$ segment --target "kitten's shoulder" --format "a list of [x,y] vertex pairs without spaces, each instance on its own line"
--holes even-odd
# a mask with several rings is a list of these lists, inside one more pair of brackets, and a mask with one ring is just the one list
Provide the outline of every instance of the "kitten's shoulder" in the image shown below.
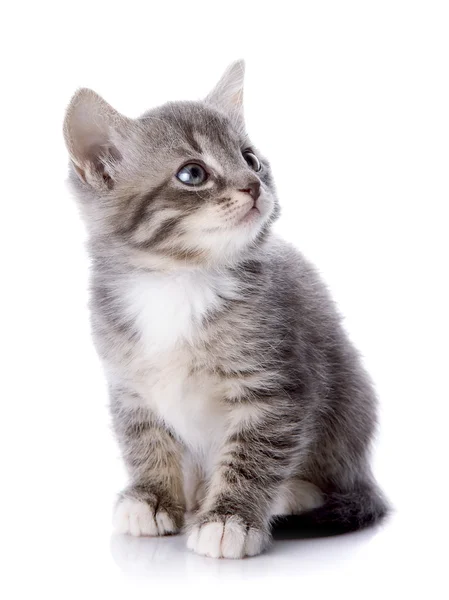
[[263,263],[273,274],[277,273],[289,279],[309,278],[321,281],[317,268],[292,244],[286,241],[278,235],[271,234],[260,256]]
[[264,274],[264,298],[277,306],[284,303],[294,306],[304,314],[313,314],[335,318],[339,313],[329,291],[318,270],[306,257],[290,243],[273,234],[267,241],[266,247],[261,255],[261,260],[263,265],[262,270]]

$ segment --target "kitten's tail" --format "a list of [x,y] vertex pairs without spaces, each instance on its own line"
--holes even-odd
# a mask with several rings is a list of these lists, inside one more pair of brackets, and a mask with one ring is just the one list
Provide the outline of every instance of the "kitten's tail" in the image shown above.
[[373,525],[383,520],[388,514],[390,509],[380,490],[373,484],[364,484],[347,491],[332,491],[326,495],[324,504],[317,508],[281,520],[275,528],[279,529],[294,528],[296,532],[306,535],[336,535],[359,530]]

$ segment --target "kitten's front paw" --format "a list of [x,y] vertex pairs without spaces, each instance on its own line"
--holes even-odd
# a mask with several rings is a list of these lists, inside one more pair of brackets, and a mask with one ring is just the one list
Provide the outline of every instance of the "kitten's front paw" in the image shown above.
[[269,534],[265,531],[245,524],[239,516],[219,517],[213,516],[193,526],[190,530],[186,546],[198,554],[215,558],[230,558],[234,559],[257,555],[265,549],[269,541]]
[[159,536],[177,533],[180,529],[179,516],[172,514],[167,510],[149,502],[127,497],[120,499],[116,507],[113,520],[114,529],[119,533],[130,534],[134,536]]

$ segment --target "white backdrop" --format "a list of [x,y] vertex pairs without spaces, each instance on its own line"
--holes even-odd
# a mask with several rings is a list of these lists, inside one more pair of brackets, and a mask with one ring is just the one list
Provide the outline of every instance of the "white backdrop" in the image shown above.
[[[2,6],[1,179],[1,333],[2,369],[0,437],[2,526],[1,530],[3,598],[97,598],[170,596],[179,586],[187,596],[281,594],[284,587],[300,597],[387,597],[414,592],[433,599],[444,597],[444,553],[447,561],[447,528],[448,297],[449,25],[448,3],[431,1],[321,2],[80,2],[23,2]],[[230,61],[243,57],[247,60],[246,115],[251,138],[271,160],[283,209],[277,229],[316,263],[329,284],[377,386],[381,403],[380,428],[374,459],[376,475],[397,510],[388,523],[379,530],[325,540],[277,542],[264,556],[239,562],[217,561],[192,555],[184,547],[184,539],[138,540],[111,537],[110,515],[114,496],[124,482],[124,474],[110,430],[104,379],[91,342],[86,305],[88,261],[84,249],[84,231],[65,185],[67,158],[60,130],[65,108],[77,86],[92,87],[123,113],[133,116],[169,99],[195,99],[204,96]]]

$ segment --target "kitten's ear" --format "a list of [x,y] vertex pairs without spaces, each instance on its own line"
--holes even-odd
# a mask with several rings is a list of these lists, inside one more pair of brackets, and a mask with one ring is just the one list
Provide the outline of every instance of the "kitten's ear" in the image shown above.
[[220,80],[213,90],[206,98],[206,102],[214,106],[224,112],[233,119],[239,121],[243,124],[243,94],[244,80],[245,64],[242,59],[231,64],[225,72]]
[[95,92],[86,88],[77,91],[71,101],[66,113],[63,130],[66,145],[75,170],[82,180],[98,190],[111,189],[114,185],[114,169],[121,159],[121,154],[119,149],[121,133],[126,127],[129,120],[114,109]]

